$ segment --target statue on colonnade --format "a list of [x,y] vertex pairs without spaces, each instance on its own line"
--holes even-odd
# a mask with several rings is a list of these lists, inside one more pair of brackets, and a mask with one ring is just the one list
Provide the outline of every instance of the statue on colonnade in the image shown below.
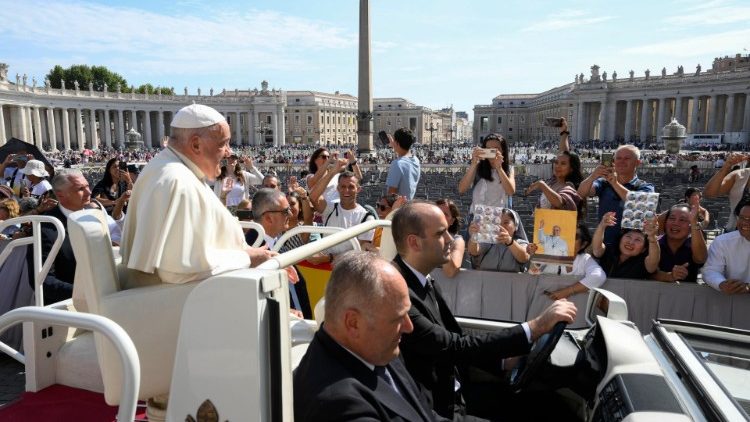
[[629,73],[629,80],[632,82],[634,79],[634,71],[631,69]]
[[0,63],[0,82],[8,80],[7,79],[8,65],[5,63]]
[[663,78],[666,78],[666,67],[663,67],[661,74],[662,79]]
[[615,70],[612,75],[612,81],[615,82],[616,82],[617,78],[617,73]]
[[76,79],[74,82],[74,89],[77,91],[79,91],[79,83]]
[[212,88],[211,87],[209,92],[211,97],[212,96],[214,95],[214,89]]
[[24,73],[22,78],[23,84],[23,86],[26,87],[27,85],[27,75],[25,74]]
[[605,82],[607,82],[607,73],[605,70],[602,74],[602,80]]
[[646,69],[644,73],[645,73],[645,78],[647,81],[650,77],[650,70],[648,69]]
[[695,76],[699,76],[699,75],[701,72],[701,66],[699,63],[696,67],[696,69]]
[[35,90],[37,83],[37,81],[35,77],[32,77],[32,90]]

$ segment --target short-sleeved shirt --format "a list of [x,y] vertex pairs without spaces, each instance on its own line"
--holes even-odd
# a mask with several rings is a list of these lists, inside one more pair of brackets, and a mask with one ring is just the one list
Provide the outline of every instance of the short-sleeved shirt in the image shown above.
[[410,155],[406,155],[393,160],[388,171],[386,182],[386,187],[396,187],[399,195],[406,196],[409,200],[413,199],[416,193],[417,185],[419,181],[421,168],[420,162],[417,157]]
[[51,183],[43,178],[39,183],[30,187],[30,194],[35,197],[38,198],[45,194],[47,192],[52,189]]
[[645,261],[647,254],[643,253],[637,256],[628,258],[624,262],[620,263],[620,253],[618,245],[614,245],[607,247],[603,256],[599,260],[600,265],[607,275],[608,278],[618,278],[641,279],[647,278],[650,274],[646,269],[645,265]]
[[[599,198],[598,215],[599,222],[606,212],[616,211],[617,225],[606,228],[604,236],[604,242],[607,246],[614,245],[619,237],[621,228],[619,224],[622,218],[623,211],[625,200],[619,196],[610,183],[603,178],[598,178],[593,184],[596,194]],[[641,180],[636,176],[623,186],[630,191],[643,192],[654,192],[654,186]]]
[[[329,203],[323,213],[323,222],[326,227],[338,227],[346,229],[362,223],[368,215],[367,211],[361,204],[356,204],[356,208],[349,210],[343,209],[340,203]],[[328,249],[326,253],[339,254],[352,249],[349,241],[345,243],[340,244]],[[372,242],[374,235],[374,229],[360,235],[356,238],[359,240]]]
[[659,239],[660,251],[660,255],[659,270],[666,272],[671,272],[674,266],[689,263],[688,268],[688,274],[687,278],[680,281],[691,282],[696,282],[698,273],[703,264],[694,263],[692,256],[691,236],[689,236],[677,250],[673,254],[667,243],[666,234]]

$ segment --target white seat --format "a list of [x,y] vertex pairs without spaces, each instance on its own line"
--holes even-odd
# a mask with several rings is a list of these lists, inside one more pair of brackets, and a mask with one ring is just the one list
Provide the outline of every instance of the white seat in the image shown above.
[[[139,400],[169,393],[181,314],[186,298],[198,282],[182,284],[153,284],[121,291],[121,280],[116,266],[108,230],[100,211],[85,210],[70,214],[68,221],[68,232],[75,254],[77,263],[73,299],[76,310],[101,315],[114,321],[126,331],[135,345],[140,359],[141,372]],[[122,386],[121,367],[113,346],[102,336],[94,334],[98,365],[101,370],[105,399],[110,406],[118,404]],[[140,285],[135,280],[128,280],[128,285]],[[128,274],[132,277],[132,272],[124,272]]]

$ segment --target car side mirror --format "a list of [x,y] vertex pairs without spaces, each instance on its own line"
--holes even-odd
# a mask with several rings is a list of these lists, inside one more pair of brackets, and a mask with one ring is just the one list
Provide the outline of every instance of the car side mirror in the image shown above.
[[596,322],[598,316],[602,316],[612,320],[623,321],[628,321],[628,316],[627,303],[620,297],[611,291],[595,288],[590,290],[586,308],[586,321],[590,327]]

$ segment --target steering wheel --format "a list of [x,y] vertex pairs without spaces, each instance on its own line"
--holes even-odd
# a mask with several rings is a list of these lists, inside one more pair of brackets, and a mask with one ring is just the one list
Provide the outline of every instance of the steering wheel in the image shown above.
[[550,332],[544,334],[535,341],[530,352],[526,357],[522,358],[518,365],[512,370],[510,380],[510,386],[512,390],[517,392],[523,390],[534,377],[536,376],[543,364],[549,357],[562,336],[567,323],[560,321],[553,328]]

